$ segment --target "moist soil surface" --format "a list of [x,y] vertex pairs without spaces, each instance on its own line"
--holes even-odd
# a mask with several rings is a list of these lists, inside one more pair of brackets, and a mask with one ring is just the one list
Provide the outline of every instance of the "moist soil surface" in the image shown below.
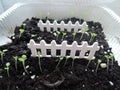
[[[97,63],[98,65],[98,60],[99,58],[102,62],[100,63],[107,63],[107,59],[106,59],[105,55],[109,56],[112,52],[106,40],[107,40],[105,35],[104,34],[102,26],[99,22],[87,21],[88,26],[88,30],[82,35],[81,31],[79,29],[78,32],[74,33],[74,29],[68,32],[65,28],[65,31],[60,31],[60,28],[57,28],[57,30],[53,30],[53,27],[48,33],[45,27],[42,31],[37,25],[40,19],[34,17],[30,19],[26,19],[21,26],[16,26],[13,36],[9,37],[12,41],[12,43],[6,45],[0,46],[0,50],[2,51],[6,49],[9,50],[4,53],[4,54],[0,61],[0,90],[120,90],[120,66],[118,66],[118,62],[113,58],[115,57],[109,58],[109,62],[108,69],[107,68],[103,68],[99,65],[98,69],[96,71]],[[64,57],[40,57],[41,70],[40,67],[39,62],[39,58],[37,57],[31,57],[31,50],[27,47],[27,43],[29,43],[30,39],[34,39],[36,43],[38,43],[42,40],[46,40],[46,43],[51,43],[52,40],[54,40],[59,44],[64,40],[66,40],[68,44],[72,44],[73,41],[77,41],[78,44],[81,45],[82,41],[87,41],[89,45],[92,45],[96,40],[99,44],[100,48],[95,54],[95,59],[91,61],[89,65],[88,64],[89,60],[85,59],[72,58]],[[22,55],[26,55],[28,59],[24,62],[27,72],[24,70],[22,62],[20,62],[17,58],[17,65],[15,60],[13,57],[17,55],[19,59]],[[76,18],[72,17],[74,18],[69,18],[56,21],[59,23],[63,20],[66,23],[71,20],[73,24],[78,20],[81,25],[84,21],[84,20]],[[46,22],[48,19],[51,23],[55,20],[47,18],[43,18],[43,22]],[[9,69],[5,68],[8,61],[10,64]],[[20,29],[24,29],[25,30],[20,36]],[[93,33],[98,34],[94,37],[93,38],[91,33]],[[66,51],[66,55],[69,55],[70,51]],[[48,49],[47,54],[51,53]],[[57,51],[58,56],[60,53],[60,51]],[[90,52],[86,52],[86,57],[89,53]],[[76,55],[79,55],[79,52],[76,52]],[[58,64],[59,60],[61,60],[62,61]],[[63,35],[65,32],[65,36]],[[9,75],[8,77],[8,73],[9,71]]]

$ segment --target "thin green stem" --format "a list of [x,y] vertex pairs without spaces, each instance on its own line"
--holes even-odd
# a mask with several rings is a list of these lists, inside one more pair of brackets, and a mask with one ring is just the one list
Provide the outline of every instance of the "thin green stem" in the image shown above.
[[22,62],[23,66],[24,69],[27,74],[28,74],[28,72],[25,66],[25,62]]
[[86,70],[90,64],[91,60],[89,60],[88,65],[87,63]]
[[95,71],[97,74],[97,72],[99,65],[98,63]]
[[1,56],[1,61],[3,64],[3,53]]
[[80,40],[82,40],[84,33],[84,31],[81,36]]
[[17,60],[15,60],[15,67],[17,71]]
[[56,66],[57,69],[60,64],[61,60],[59,60]]
[[74,60],[76,59],[73,59],[72,62],[72,67],[74,67]]
[[39,61],[38,65],[39,63],[39,68],[42,73],[41,62],[40,57],[38,57]]
[[109,59],[107,59],[107,73],[109,69]]
[[9,78],[10,76],[9,71],[9,67],[7,70],[7,74]]

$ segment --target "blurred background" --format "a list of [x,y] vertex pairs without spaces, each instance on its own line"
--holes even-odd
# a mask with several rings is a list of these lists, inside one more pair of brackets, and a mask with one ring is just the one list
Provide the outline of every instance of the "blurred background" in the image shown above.
[[[13,5],[18,2],[31,1],[33,0],[0,0],[0,14],[1,14],[8,9]],[[120,0],[115,0],[111,3],[107,3],[103,4],[105,5],[111,9],[117,14],[120,16]],[[58,1],[56,0],[55,0],[56,2]],[[50,1],[52,0],[48,0]],[[35,1],[36,0],[34,0],[34,1]],[[42,1],[43,0],[41,0],[41,1]],[[64,1],[65,0],[63,0],[63,1]],[[76,1],[77,0],[75,0],[75,1]],[[95,0],[95,1],[96,1],[97,0]]]

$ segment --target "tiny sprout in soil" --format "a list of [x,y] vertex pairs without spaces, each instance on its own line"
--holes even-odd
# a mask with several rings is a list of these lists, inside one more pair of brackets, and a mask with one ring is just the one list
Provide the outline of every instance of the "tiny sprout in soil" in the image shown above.
[[23,55],[19,58],[18,59],[21,63],[22,61],[23,67],[24,69],[27,74],[28,74],[28,72],[25,66],[25,61],[27,60],[27,56],[25,55]]
[[66,56],[66,61],[65,59],[64,67],[66,65],[69,58],[70,57]]
[[113,66],[113,61],[114,57],[113,53],[110,53],[109,59],[110,58],[112,62],[112,68]]
[[64,36],[65,37],[67,33],[66,32],[62,32],[63,36],[62,34],[62,42],[64,40]]
[[23,29],[19,29],[20,34],[19,37],[20,38],[22,34],[23,34],[25,30]]
[[5,70],[6,68],[8,77],[10,77],[9,71],[10,67],[10,62],[7,62],[6,65]]
[[80,40],[84,37],[83,36],[85,33],[86,32],[88,31],[88,27],[84,27],[82,30],[82,34]]
[[98,60],[96,70],[95,70],[97,74],[97,72],[98,68],[101,62],[102,62],[99,58]]
[[73,41],[75,39],[76,33],[77,32],[74,32],[72,33],[73,37]]
[[91,42],[93,42],[91,41],[95,39],[94,38],[98,35],[95,33],[91,33],[90,43]]
[[57,60],[58,62],[56,66],[56,70],[57,69],[60,63],[63,59],[63,57],[59,57]]
[[86,67],[87,70],[92,60],[95,60],[93,59],[88,59],[88,63]]
[[5,48],[2,52],[0,49],[1,61],[3,64],[3,57],[5,54],[5,52],[9,51],[6,49]]
[[60,31],[56,31],[57,36],[57,40],[61,32]]
[[109,69],[109,56],[107,55],[103,56],[106,58],[107,62],[107,73]]
[[15,61],[15,67],[17,71],[17,64],[18,56],[13,56],[13,57]]
[[41,52],[39,51],[37,51],[37,55],[39,62],[38,61],[40,71],[42,72],[41,62],[40,58]]

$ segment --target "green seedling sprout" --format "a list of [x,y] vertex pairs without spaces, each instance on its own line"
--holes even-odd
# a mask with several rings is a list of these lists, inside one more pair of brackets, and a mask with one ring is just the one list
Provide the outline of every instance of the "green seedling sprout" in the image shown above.
[[23,29],[24,27],[25,29],[26,23],[21,24],[23,25]]
[[39,51],[37,51],[37,55],[39,62],[38,61],[40,71],[42,72],[41,64],[40,55],[41,57],[41,52]]
[[109,56],[107,55],[103,56],[107,59],[107,73],[109,69]]
[[83,36],[85,33],[86,32],[88,31],[88,27],[84,27],[82,31],[82,34],[80,40],[84,37]]
[[114,57],[113,52],[112,54],[111,52],[109,57],[112,61],[112,68],[113,66],[113,61]]
[[66,56],[66,61],[65,59],[64,67],[66,65],[69,58],[70,57]]
[[67,33],[66,32],[62,32],[63,36],[62,34],[62,42]]
[[57,69],[60,63],[63,59],[65,57],[59,57],[57,65],[56,64],[56,69]]
[[10,77],[9,71],[10,67],[10,62],[7,62],[6,65],[5,70],[6,68],[8,77]]
[[73,41],[75,39],[76,33],[77,32],[74,32],[72,33],[73,37]]
[[72,67],[74,67],[74,64],[75,58],[71,58],[73,59],[72,62]]
[[13,57],[15,61],[15,67],[17,71],[17,66],[18,56],[13,56]]
[[25,55],[23,55],[19,58],[18,59],[21,63],[22,61],[23,67],[24,69],[27,74],[28,74],[28,72],[25,66],[25,61],[27,60],[27,56]]
[[20,38],[22,34],[23,34],[25,30],[23,29],[19,29],[20,34],[19,37]]
[[101,62],[102,62],[99,58],[98,60],[97,65],[95,72],[97,73],[98,68]]
[[95,33],[91,33],[90,43],[94,38],[98,35]]
[[31,37],[33,38],[38,35],[31,34]]
[[1,69],[0,67],[0,73],[4,72],[3,71],[2,67]]
[[61,32],[60,31],[56,31],[57,36],[57,40]]
[[88,65],[87,63],[86,70],[88,68],[92,60],[95,60],[93,59],[88,59]]
[[5,54],[5,52],[9,51],[6,49],[5,49],[1,51],[0,49],[1,61],[3,64],[3,57]]

